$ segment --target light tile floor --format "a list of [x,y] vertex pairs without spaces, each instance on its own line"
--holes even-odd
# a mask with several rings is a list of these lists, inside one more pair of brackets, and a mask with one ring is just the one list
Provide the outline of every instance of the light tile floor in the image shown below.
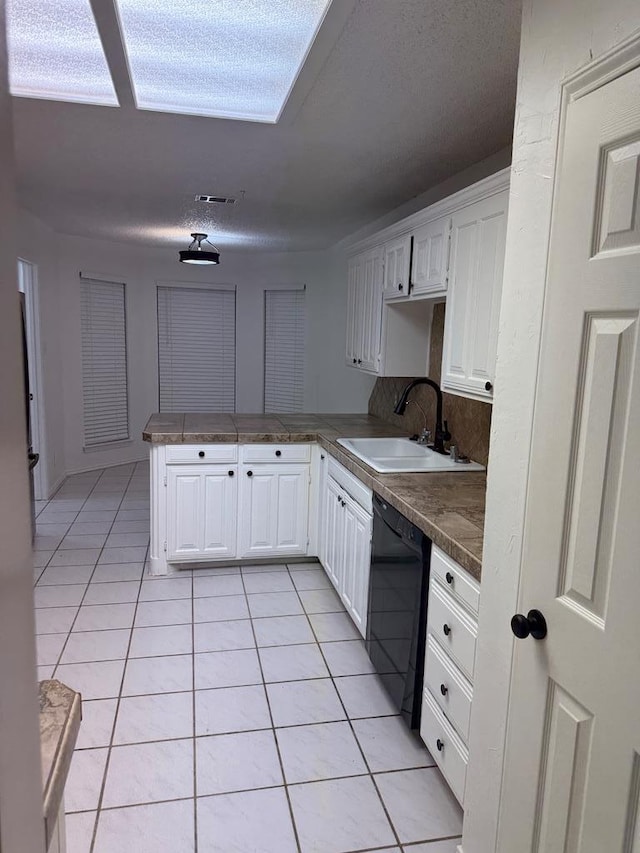
[[57,677],[83,694],[83,720],[66,790],[68,853],[336,853],[373,850],[385,853],[455,853],[461,830],[461,811],[421,741],[405,727],[374,674],[358,634],[320,566],[312,564],[233,567],[187,571],[168,578],[150,578],[145,572],[149,538],[148,465],[139,463],[69,477],[52,500],[38,504],[35,566],[39,677]]

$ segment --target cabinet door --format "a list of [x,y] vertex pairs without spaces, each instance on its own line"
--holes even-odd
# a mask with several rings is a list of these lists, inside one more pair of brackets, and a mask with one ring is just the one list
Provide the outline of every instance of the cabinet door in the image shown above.
[[392,298],[408,296],[409,292],[409,276],[411,245],[411,235],[405,235],[386,244],[384,248],[384,265],[383,298]]
[[237,479],[237,466],[167,465],[167,559],[174,562],[198,560],[233,559],[236,555]]
[[309,492],[309,465],[259,465],[243,465],[241,473],[240,500],[239,554],[240,558],[298,555],[305,555],[307,551],[307,535]]
[[449,249],[449,238],[451,226],[451,217],[446,217],[426,224],[414,231],[413,242],[411,272],[411,293],[415,295],[429,293],[444,293],[447,289],[447,273]]
[[357,366],[358,360],[361,356],[363,327],[362,322],[362,282],[364,271],[364,260],[363,255],[357,255],[348,261],[347,314],[346,341],[346,361],[348,365]]
[[382,318],[382,250],[377,248],[365,253],[362,285],[361,316],[363,329],[361,354],[358,359],[358,367],[369,372],[377,373],[380,365]]
[[343,508],[344,526],[344,540],[345,554],[341,594],[342,600],[363,637],[366,637],[366,627],[368,602],[372,528],[372,517],[347,496],[346,504]]
[[506,191],[461,210],[453,216],[449,290],[447,299],[442,372],[442,388],[452,392],[487,400],[492,399],[505,248],[508,195]]
[[323,556],[322,561],[324,568],[337,591],[341,595],[344,557],[344,519],[342,503],[344,499],[344,492],[334,479],[328,476],[325,492],[324,506],[323,549]]

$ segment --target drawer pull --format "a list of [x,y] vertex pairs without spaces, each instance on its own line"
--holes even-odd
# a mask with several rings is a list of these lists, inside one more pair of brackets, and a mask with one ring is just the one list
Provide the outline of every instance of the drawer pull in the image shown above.
[[439,752],[442,752],[444,748],[444,743],[438,738],[436,741],[436,745]]
[[443,629],[445,636],[449,636],[451,633],[451,629],[449,625],[445,623],[443,626]]
[[440,684],[440,691],[442,695],[442,696],[446,696],[448,692],[448,688],[444,683]]
[[252,477],[253,476],[253,472],[252,471],[248,471],[247,474],[248,477]]
[[281,450],[276,450],[275,452],[275,456],[278,457],[280,457],[282,454]]
[[204,458],[205,456],[205,452],[203,451],[199,451],[198,455],[200,458]]
[[229,477],[233,477],[234,475],[234,471],[229,469],[228,474]]
[[446,581],[449,585],[453,584],[454,578],[454,576],[449,572],[447,572],[445,576]]

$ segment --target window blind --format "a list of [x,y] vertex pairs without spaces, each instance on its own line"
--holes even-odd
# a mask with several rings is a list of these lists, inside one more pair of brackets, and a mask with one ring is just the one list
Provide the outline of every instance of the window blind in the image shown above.
[[236,340],[235,291],[167,286],[158,286],[158,350],[159,372],[159,407],[161,412],[230,412],[235,410]]
[[265,290],[265,364],[264,387],[264,412],[302,412],[304,402],[306,318],[305,289],[294,290]]
[[84,412],[84,445],[87,447],[129,439],[126,333],[125,286],[120,283],[81,278],[81,323],[83,402]]

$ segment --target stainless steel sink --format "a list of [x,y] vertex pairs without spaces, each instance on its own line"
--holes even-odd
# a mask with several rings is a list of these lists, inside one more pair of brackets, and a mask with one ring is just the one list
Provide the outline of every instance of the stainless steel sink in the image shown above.
[[439,471],[456,472],[481,471],[486,469],[478,463],[472,462],[466,464],[454,462],[450,456],[438,453],[405,437],[391,437],[389,438],[340,438],[337,443],[344,447],[374,470],[380,473],[434,472]]

